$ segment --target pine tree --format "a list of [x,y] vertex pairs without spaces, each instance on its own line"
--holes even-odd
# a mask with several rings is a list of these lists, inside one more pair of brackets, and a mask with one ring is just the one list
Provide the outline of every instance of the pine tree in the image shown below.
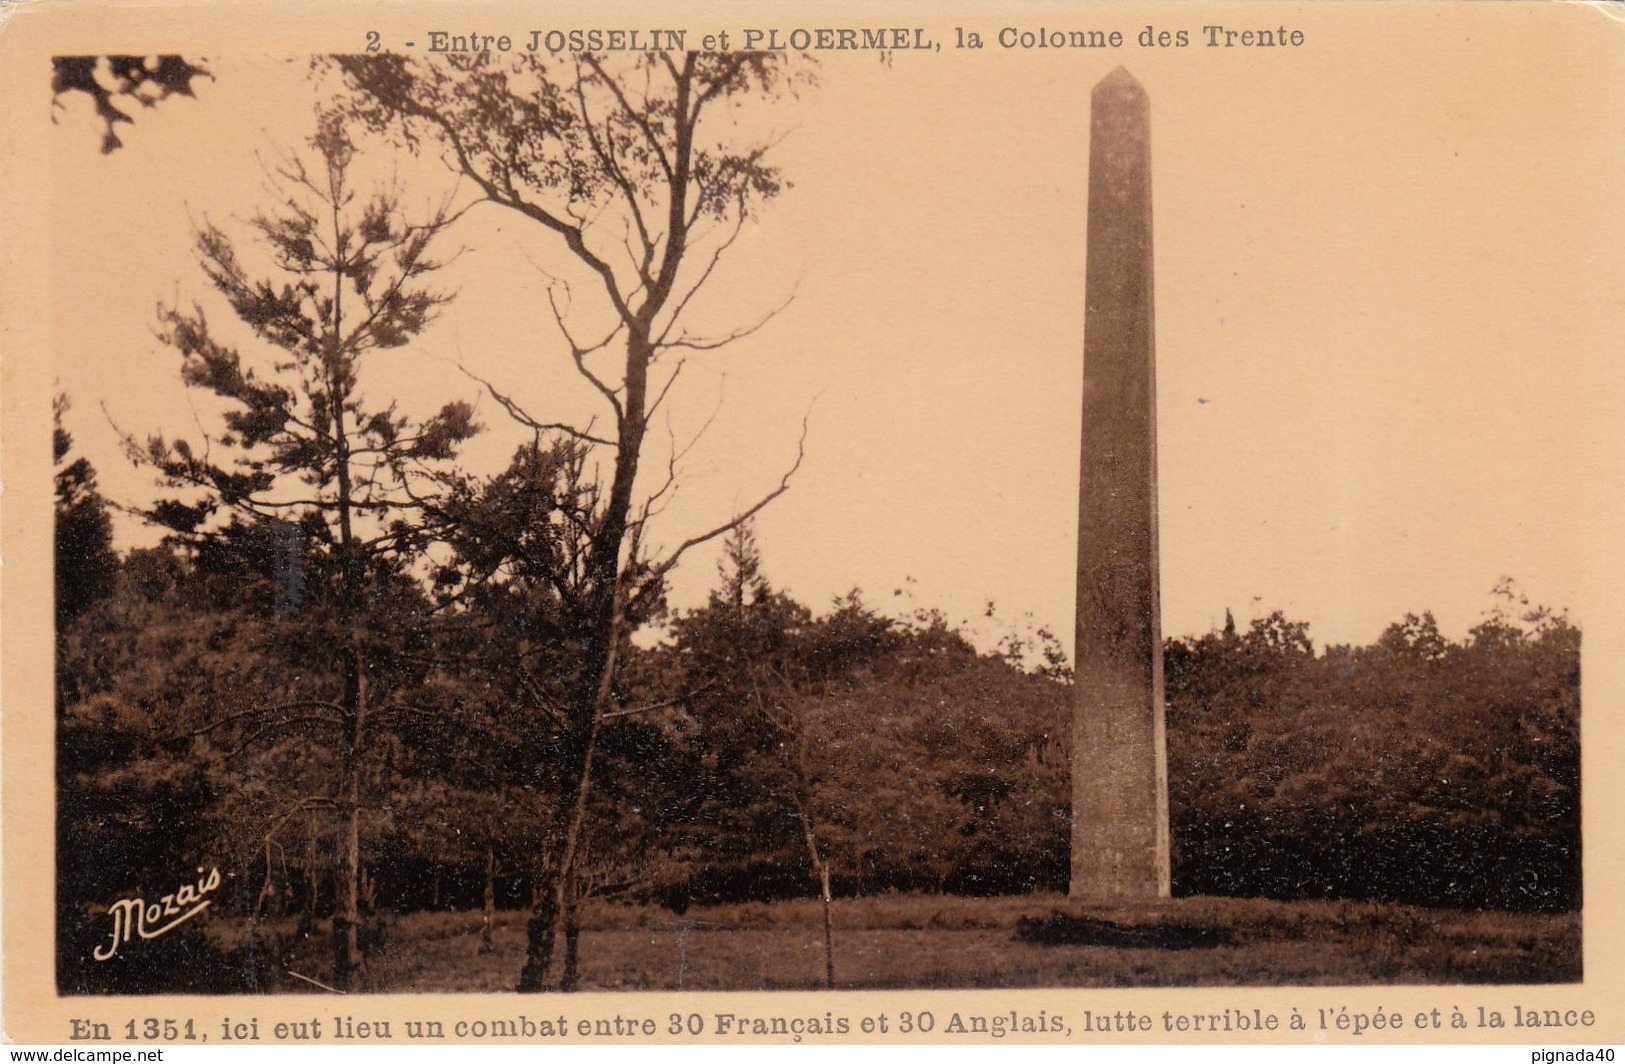
[[453,401],[422,421],[366,397],[362,372],[409,343],[431,323],[450,297],[431,285],[439,264],[429,248],[448,221],[444,208],[415,223],[403,216],[399,189],[383,185],[366,194],[351,178],[357,151],[338,119],[328,116],[308,143],[314,161],[292,154],[266,173],[281,201],[248,221],[265,273],[256,273],[233,239],[211,223],[199,228],[195,243],[202,270],[250,334],[252,346],[240,351],[211,323],[202,307],[160,309],[160,337],[180,354],[183,382],[220,400],[223,429],[199,442],[156,436],[130,449],[182,495],[156,503],[146,514],[200,556],[256,575],[280,621],[280,646],[320,663],[297,690],[263,695],[248,709],[208,722],[200,730],[239,734],[239,749],[294,737],[332,753],[331,785],[322,793],[304,795],[294,806],[333,811],[339,822],[338,902],[334,922],[334,981],[339,990],[351,986],[358,964],[362,818],[376,734],[412,711],[396,697],[405,683],[400,648],[420,630],[423,604],[411,571],[434,532],[423,523],[424,503],[436,490],[434,477],[477,430],[469,404]]

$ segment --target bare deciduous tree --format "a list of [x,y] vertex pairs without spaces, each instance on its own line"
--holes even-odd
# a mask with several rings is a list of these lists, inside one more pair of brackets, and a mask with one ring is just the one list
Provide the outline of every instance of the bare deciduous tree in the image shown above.
[[567,739],[559,756],[573,787],[546,841],[548,887],[538,893],[519,990],[539,991],[547,982],[556,930],[569,924],[600,731],[615,705],[616,659],[631,626],[686,551],[725,533],[789,488],[789,472],[751,507],[653,557],[644,531],[677,480],[677,457],[670,459],[657,487],[638,488],[648,428],[681,375],[685,356],[744,338],[775,312],[718,335],[689,332],[686,314],[760,205],[783,190],[783,178],[767,160],[774,138],[754,138],[735,120],[750,104],[778,100],[807,78],[791,72],[783,56],[764,53],[653,53],[621,59],[588,54],[569,57],[456,56],[434,64],[392,55],[342,56],[333,60],[352,90],[345,106],[356,118],[414,148],[439,153],[484,201],[539,225],[592,281],[592,298],[575,301],[562,279],[549,284],[548,303],[575,369],[598,393],[609,425],[536,416],[492,385],[487,388],[511,415],[538,433],[563,434],[602,456],[607,480],[595,505],[574,592],[573,639],[581,655],[566,697]]

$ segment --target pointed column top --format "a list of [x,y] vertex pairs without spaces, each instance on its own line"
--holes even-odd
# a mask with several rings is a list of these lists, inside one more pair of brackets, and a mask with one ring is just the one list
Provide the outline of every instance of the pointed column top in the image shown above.
[[1096,98],[1108,94],[1141,97],[1146,95],[1145,89],[1126,67],[1120,65],[1107,75],[1094,87],[1093,94]]

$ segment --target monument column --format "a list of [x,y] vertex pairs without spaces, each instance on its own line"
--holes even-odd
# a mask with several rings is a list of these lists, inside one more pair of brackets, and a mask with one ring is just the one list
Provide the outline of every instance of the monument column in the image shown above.
[[1151,176],[1148,97],[1137,81],[1121,66],[1093,88],[1091,116],[1074,706],[1071,896],[1101,900],[1167,897],[1170,875],[1164,699],[1158,570]]

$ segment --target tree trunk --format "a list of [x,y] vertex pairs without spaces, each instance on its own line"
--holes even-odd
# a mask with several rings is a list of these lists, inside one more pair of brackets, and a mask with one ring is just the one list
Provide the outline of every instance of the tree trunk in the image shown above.
[[579,956],[580,922],[579,891],[572,885],[568,892],[568,903],[565,911],[562,915],[565,938],[565,947],[560,989],[564,993],[573,993],[579,988]]
[[835,971],[833,955],[832,919],[831,908],[832,902],[828,861],[820,861],[819,869],[821,881],[822,895],[824,941],[826,965],[826,989],[835,990]]
[[352,981],[358,976],[361,962],[358,939],[359,917],[359,893],[358,886],[359,854],[358,807],[351,802],[346,811],[337,901],[333,918],[334,987],[342,992],[352,989]]
[[548,873],[542,873],[535,894],[535,903],[527,925],[527,948],[526,959],[516,990],[522,993],[533,993],[545,990],[555,942],[557,913],[555,905],[557,896],[547,883]]
[[360,858],[359,835],[361,808],[361,777],[360,750],[366,698],[364,668],[358,651],[351,650],[344,657],[344,695],[347,720],[344,740],[341,805],[344,817],[340,847],[340,869],[333,921],[334,987],[341,991],[349,991],[360,973],[363,963],[358,941],[360,909]]
[[[650,330],[670,297],[687,249],[689,185],[693,162],[693,123],[689,104],[696,57],[690,53],[676,78],[674,168],[668,179],[668,227],[661,265],[643,303],[635,310],[621,299],[611,272],[603,273],[627,331],[622,398],[617,409],[616,456],[603,517],[592,537],[584,574],[589,593],[581,621],[583,662],[580,682],[572,697],[571,716],[582,747],[570,762],[577,789],[551,887],[552,901],[538,905],[528,925],[528,961],[521,975],[519,990],[541,990],[561,917],[567,919],[575,904],[571,888],[589,795],[596,737],[612,695],[618,648],[625,620],[622,611],[622,550],[627,536],[633,496],[647,424],[649,369],[658,348]],[[578,239],[570,249],[590,265],[595,261]]]
[[811,819],[806,812],[806,804],[798,794],[796,798],[797,813],[801,823],[812,866],[819,878],[822,903],[826,969],[826,989],[834,989],[835,985],[831,904],[832,900],[828,860],[820,853]]
[[603,658],[591,702],[591,716],[576,759],[576,791],[565,821],[563,844],[556,864],[544,870],[542,897],[527,925],[527,960],[517,988],[520,992],[537,992],[545,988],[560,920],[570,923],[576,902],[574,880],[582,836],[588,812],[597,739],[605,710],[610,699],[618,655],[621,616],[618,603],[611,615],[607,654]]
[[495,881],[497,864],[494,847],[488,845],[486,851],[483,903],[483,918],[479,953],[486,954],[494,951],[493,935],[495,915]]
[[[276,874],[268,841],[266,846],[265,879],[251,915],[249,925],[250,942],[255,953],[253,972],[256,989],[263,991],[274,991],[279,987],[285,949],[280,926],[285,910],[283,885]],[[263,915],[265,924],[260,923]]]
[[[553,901],[538,905],[528,925],[528,960],[520,980],[520,990],[538,990],[543,986],[560,918],[568,919],[576,903],[571,888],[590,789],[594,747],[599,727],[611,698],[618,646],[625,620],[622,614],[622,550],[627,536],[633,496],[647,424],[649,369],[658,347],[652,333],[653,324],[671,296],[687,250],[694,125],[698,113],[689,107],[697,57],[690,53],[675,78],[673,165],[668,174],[668,225],[661,263],[651,283],[646,277],[643,302],[634,309],[607,268],[600,271],[627,332],[621,399],[617,405],[616,456],[602,519],[592,537],[584,572],[588,604],[581,617],[583,669],[570,709],[576,735],[583,740],[579,754],[569,762],[577,781],[576,794],[552,886]],[[576,233],[570,250],[590,266],[598,262]]]
[[596,721],[588,736],[581,767],[577,774],[577,793],[568,815],[560,824],[564,840],[558,859],[543,871],[533,914],[527,924],[527,961],[517,988],[521,992],[537,992],[546,989],[555,943],[562,922],[566,928],[567,950],[569,946],[567,927],[574,921],[575,893],[573,889],[576,860],[590,793],[592,767],[598,729]]
[[321,883],[321,878],[315,821],[308,818],[306,823],[307,833],[304,869],[305,898],[299,926],[299,935],[302,940],[316,934],[317,912]]

